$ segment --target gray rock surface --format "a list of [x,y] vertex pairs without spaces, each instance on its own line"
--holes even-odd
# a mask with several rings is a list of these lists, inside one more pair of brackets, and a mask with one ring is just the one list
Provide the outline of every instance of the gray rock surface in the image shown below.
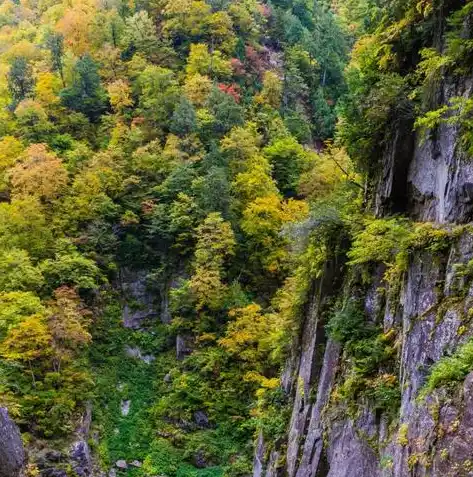
[[[416,219],[425,221],[448,222],[466,222],[472,220],[473,206],[473,163],[460,149],[459,127],[454,125],[441,125],[436,131],[432,131],[426,140],[418,136],[414,155],[409,168],[408,181],[409,188],[410,208],[412,214]],[[457,85],[453,84],[444,86],[442,95],[446,100],[454,96],[470,96],[472,92],[473,82],[469,79]]]
[[20,433],[18,428],[8,415],[7,409],[0,407],[0,477],[21,477],[26,461],[25,451],[23,446]]
[[128,467],[128,465],[126,461],[124,460],[117,460],[115,464],[117,468],[122,469],[127,469]]
[[92,460],[90,450],[88,445],[85,440],[80,440],[73,443],[71,447],[70,454],[70,460],[72,464],[72,467],[75,473],[79,477],[90,477],[92,474]]
[[123,305],[122,316],[124,326],[133,329],[140,329],[147,326],[150,322],[159,318],[159,304],[155,304],[155,295],[148,289],[147,278],[147,270],[133,270],[124,268],[120,270],[119,284],[125,301]]

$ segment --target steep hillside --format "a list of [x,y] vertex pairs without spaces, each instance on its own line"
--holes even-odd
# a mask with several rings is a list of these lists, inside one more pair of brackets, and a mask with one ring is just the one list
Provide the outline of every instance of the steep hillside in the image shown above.
[[347,75],[350,93],[342,108],[339,137],[366,177],[364,214],[359,223],[345,222],[344,228],[352,238],[336,257],[329,257],[315,281],[305,312],[300,315],[299,337],[294,340],[291,357],[285,367],[282,383],[291,403],[291,419],[284,438],[274,441],[261,432],[256,453],[253,476],[467,476],[473,473],[471,446],[472,379],[471,308],[473,298],[471,269],[473,254],[470,121],[472,4],[460,2],[397,2],[379,9],[370,6],[376,22],[366,26],[355,46]]
[[342,1],[258,0],[4,0],[0,2],[0,440],[0,471],[13,477],[404,477],[473,475],[473,341],[473,232],[472,99],[473,3],[450,0]]
[[278,376],[291,340],[293,298],[290,284],[281,288],[298,261],[298,251],[291,247],[300,231],[295,225],[309,216],[309,199],[325,196],[345,183],[345,171],[352,169],[345,152],[335,149],[317,155],[335,131],[337,101],[346,90],[343,72],[348,56],[350,36],[329,5],[308,2],[206,1],[3,0],[0,7],[0,404],[18,424],[28,453],[27,476],[51,477],[103,475],[234,476],[251,474],[254,437],[260,425],[283,432],[286,420]]

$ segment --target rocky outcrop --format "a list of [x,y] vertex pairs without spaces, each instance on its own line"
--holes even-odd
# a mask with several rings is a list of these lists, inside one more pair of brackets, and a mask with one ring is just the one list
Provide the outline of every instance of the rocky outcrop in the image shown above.
[[0,407],[0,477],[22,477],[24,468],[26,463],[26,457],[20,433],[18,428],[8,415],[7,409]]
[[[335,386],[345,380],[339,345],[325,340],[323,301],[347,288],[349,278],[334,283],[329,272],[324,279],[332,286],[319,288],[320,282],[315,286],[301,331],[282,377],[282,386],[292,401],[292,414],[284,443],[267,441],[260,435],[256,444],[253,477],[434,477],[473,476],[473,372],[453,389],[440,388],[420,400],[419,395],[434,363],[451,354],[472,337],[473,279],[471,271],[463,274],[461,270],[470,270],[473,257],[473,229],[467,225],[451,244],[440,250],[418,250],[411,254],[407,270],[396,284],[383,282],[383,265],[372,269],[371,286],[362,293],[366,315],[395,337],[395,367],[401,395],[399,408],[392,417],[374,408],[369,401],[360,400],[356,415],[331,399]],[[455,125],[442,125],[424,139],[412,132],[412,122],[394,124],[382,161],[379,177],[374,178],[372,208],[378,217],[400,212],[418,221],[430,221],[452,228],[457,224],[467,224],[473,220],[473,164],[460,147],[460,131]],[[443,101],[458,95],[470,96],[473,91],[473,82],[469,79],[457,84],[445,84],[439,94]]]
[[147,279],[147,270],[132,270],[123,268],[120,272],[119,281],[119,287],[121,290],[121,294],[124,299],[122,315],[123,317],[123,324],[126,328],[137,329],[145,328],[151,322],[159,318],[159,303],[155,302],[156,295],[149,290]]
[[[418,137],[414,155],[409,168],[408,183],[409,189],[410,213],[415,219],[425,221],[434,221],[442,223],[451,222],[464,223],[473,220],[473,164],[471,160],[463,151],[461,146],[460,129],[457,125],[440,125],[435,131],[430,131],[427,138]],[[469,79],[457,84],[451,84],[445,85],[441,93],[445,103],[454,96],[461,96],[470,97],[473,90],[473,82]]]

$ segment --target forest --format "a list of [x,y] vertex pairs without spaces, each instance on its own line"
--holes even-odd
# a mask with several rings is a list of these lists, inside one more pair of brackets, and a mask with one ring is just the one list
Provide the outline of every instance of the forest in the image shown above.
[[[356,423],[367,407],[384,423],[400,448],[410,448],[405,470],[378,475],[421,476],[414,469],[427,466],[428,454],[414,449],[404,416],[406,380],[402,365],[406,332],[395,318],[390,326],[371,313],[365,299],[374,289],[396,315],[417,254],[452,257],[454,247],[471,231],[471,181],[462,186],[461,216],[447,211],[432,215],[422,209],[435,194],[420,199],[409,160],[445,132],[454,139],[454,157],[467,158],[473,154],[473,102],[469,80],[473,65],[473,1],[444,0],[0,0],[0,405],[17,425],[27,454],[24,477],[201,477],[292,476],[302,460],[290,455],[296,401],[317,402],[317,379],[295,378],[287,385],[292,363],[301,362],[302,342],[313,314],[317,337],[311,373],[325,367],[324,352],[335,342],[341,351],[324,418],[326,447],[332,426],[343,412]],[[457,343],[427,359],[415,403],[441,388],[455,394],[473,367],[473,349],[469,287],[473,276],[473,254],[456,261],[448,279],[453,290],[429,308],[439,325],[452,310],[462,308]],[[256,471],[255,451],[258,440],[266,442],[265,456],[279,455],[263,474]],[[312,473],[299,470],[298,477],[378,476],[368,470],[355,474],[319,468]],[[395,458],[380,453],[377,462],[386,472],[396,468]],[[80,437],[87,463],[68,455]],[[445,194],[452,180],[450,176],[435,189]],[[454,475],[467,475],[471,469],[463,462]],[[328,288],[323,283],[329,275],[338,276]]]

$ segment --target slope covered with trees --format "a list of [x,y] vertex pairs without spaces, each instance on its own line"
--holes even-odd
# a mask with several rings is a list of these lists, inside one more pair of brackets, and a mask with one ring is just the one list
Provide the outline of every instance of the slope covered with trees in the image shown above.
[[[310,216],[310,203],[326,198],[324,208],[334,209],[329,198],[335,189],[344,204],[358,193],[349,161],[343,151],[330,147],[317,154],[334,132],[336,102],[346,89],[343,74],[349,47],[349,35],[328,4],[286,0],[272,2],[179,0],[121,1],[4,1],[0,2],[0,400],[20,426],[30,451],[30,475],[45,471],[40,449],[63,448],[73,437],[88,406],[92,402],[96,461],[107,469],[119,458],[139,458],[145,465],[130,471],[132,475],[247,475],[251,470],[252,443],[257,427],[272,434],[283,433],[287,416],[277,377],[291,340],[295,310],[303,304],[308,275],[314,272],[293,237],[308,235],[302,224]],[[155,306],[162,319],[141,323],[137,330],[127,330],[122,324],[120,282],[125,270],[144,272],[147,288],[161,301]],[[119,395],[129,392],[138,411],[125,423],[111,411],[120,405]],[[151,365],[125,357],[122,352],[135,343],[155,357]],[[186,342],[187,351],[175,358],[175,341]],[[309,248],[310,259],[317,261],[318,248]],[[73,472],[68,463],[58,464],[63,472]]]
[[226,477],[417,476],[471,473],[471,460],[460,453],[473,429],[468,422],[468,374],[471,370],[471,306],[473,197],[471,71],[473,3],[448,0],[337,0],[332,2],[297,0],[2,0],[0,6],[0,401],[20,427],[29,455],[28,477],[88,477],[110,471],[109,476]]

